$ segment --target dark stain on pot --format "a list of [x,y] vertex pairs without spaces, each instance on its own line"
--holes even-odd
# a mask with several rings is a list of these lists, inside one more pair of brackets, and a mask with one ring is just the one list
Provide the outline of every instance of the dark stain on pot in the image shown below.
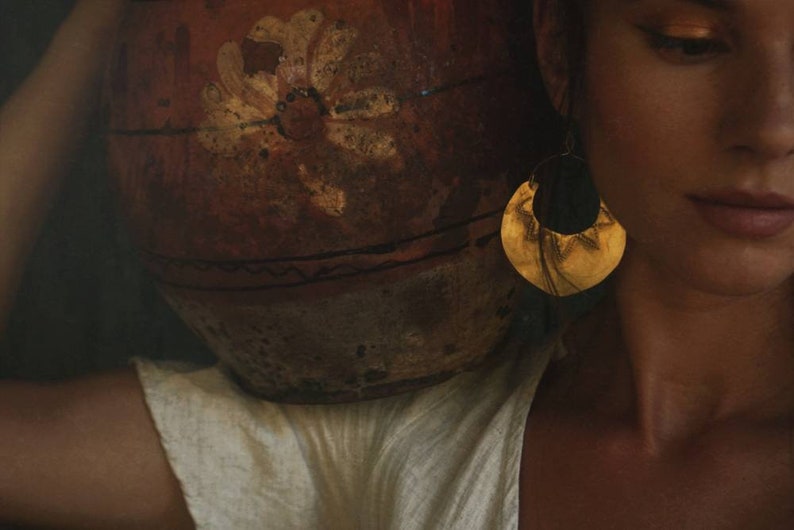
[[[345,380],[345,385],[349,388],[342,390],[332,390],[325,388],[321,390],[304,388],[302,384],[274,392],[264,392],[252,386],[235,372],[231,370],[230,374],[235,383],[250,394],[268,400],[292,403],[315,403],[319,400],[327,402],[349,402],[361,400],[361,380],[354,376]],[[439,383],[455,375],[456,371],[448,371],[428,376],[370,386],[366,388],[367,398],[369,399],[392,395]]]
[[265,148],[264,148],[259,151],[259,157],[265,160],[266,160],[269,158],[270,154],[269,150]]
[[456,353],[457,353],[458,349],[457,345],[452,343],[449,343],[445,345],[443,350],[445,355],[452,355]]
[[483,248],[487,247],[490,243],[499,233],[495,232],[481,237],[476,239],[475,243],[478,248]]
[[246,75],[253,75],[259,72],[265,72],[276,76],[276,70],[279,64],[284,51],[283,47],[279,44],[271,41],[267,42],[257,42],[250,38],[246,37],[242,43],[241,50],[244,62],[244,71]]
[[399,293],[395,293],[394,304],[398,307],[412,308],[409,312],[403,315],[406,326],[416,329],[426,338],[437,332],[438,326],[443,324],[448,315],[454,311],[454,304],[450,299],[451,289],[447,278],[440,274],[435,274],[429,277],[419,278],[417,282],[412,282],[401,289]]
[[127,80],[128,70],[128,51],[127,44],[125,43],[120,45],[113,74],[111,79],[112,89],[115,92],[121,95],[125,95],[128,88]]
[[158,50],[167,50],[169,43],[166,42],[165,31],[160,31],[156,34],[155,41]]
[[176,29],[175,36],[175,55],[174,59],[175,69],[175,80],[178,86],[184,86],[190,82],[190,70],[191,36],[190,31],[186,25],[181,25]]
[[310,394],[315,392],[322,393],[325,387],[324,383],[321,381],[313,379],[305,379],[300,382],[299,386],[301,392],[305,392]]
[[376,385],[367,389],[372,397],[392,395],[439,383],[453,376],[457,372],[451,371],[447,371],[423,377],[407,379],[390,383],[385,383],[380,385]]
[[360,358],[364,358],[366,355],[366,349],[367,349],[365,345],[359,345],[357,348],[356,352],[356,356]]
[[370,383],[379,381],[385,379],[389,377],[389,372],[384,370],[369,370],[364,374],[364,378],[366,382]]
[[[445,202],[440,208],[438,217],[433,222],[436,229],[441,230],[451,225],[470,219],[474,212],[480,197],[480,189],[471,176],[467,175],[463,177],[456,177],[456,185]],[[435,247],[441,249],[454,247],[463,243],[468,239],[468,226],[463,226],[447,231]]]

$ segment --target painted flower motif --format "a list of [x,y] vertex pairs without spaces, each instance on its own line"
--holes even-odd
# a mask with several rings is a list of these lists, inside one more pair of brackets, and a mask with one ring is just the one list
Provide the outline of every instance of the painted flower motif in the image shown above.
[[[326,22],[321,11],[308,9],[296,13],[287,23],[270,15],[258,21],[241,44],[233,41],[226,42],[218,51],[217,64],[220,82],[207,84],[201,96],[206,116],[197,138],[205,148],[220,156],[233,157],[251,145],[243,146],[243,138],[254,138],[262,156],[309,141],[324,139],[362,161],[386,161],[399,155],[395,139],[389,134],[360,122],[395,115],[399,110],[401,102],[393,90],[377,86],[339,94],[333,91],[334,80],[342,68],[351,76],[381,60],[376,51],[348,58],[359,32],[342,21]],[[344,192],[311,173],[302,165],[296,176],[310,192],[314,203],[329,215],[338,216],[344,212]]]

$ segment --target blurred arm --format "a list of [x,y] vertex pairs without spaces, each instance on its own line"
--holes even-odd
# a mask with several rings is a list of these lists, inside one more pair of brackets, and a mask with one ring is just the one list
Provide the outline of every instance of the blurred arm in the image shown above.
[[[13,523],[63,529],[70,528],[173,530],[193,527],[178,484],[167,461],[133,369],[56,384],[42,384],[0,381],[0,524]],[[0,332],[4,324],[23,265],[62,174],[74,156],[98,100],[101,81],[128,0],[79,0],[52,40],[38,67],[0,109]]]
[[61,529],[172,530],[190,529],[194,527],[181,493],[180,487],[169,466],[144,400],[135,372],[130,370],[90,377],[64,383],[42,385],[29,383],[0,382],[0,525],[11,523]]
[[98,99],[102,76],[112,51],[116,33],[127,6],[128,0],[80,0],[56,33],[39,65],[0,109],[0,334],[4,326],[25,261],[61,176],[72,159],[85,133],[86,126]]

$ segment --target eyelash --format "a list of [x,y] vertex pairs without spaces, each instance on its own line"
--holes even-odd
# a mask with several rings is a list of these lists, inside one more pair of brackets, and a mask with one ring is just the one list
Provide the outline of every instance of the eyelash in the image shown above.
[[697,62],[706,60],[724,52],[728,51],[728,46],[719,40],[706,38],[683,38],[670,36],[659,32],[647,29],[643,29],[649,37],[650,46],[661,53],[676,53],[678,62]]

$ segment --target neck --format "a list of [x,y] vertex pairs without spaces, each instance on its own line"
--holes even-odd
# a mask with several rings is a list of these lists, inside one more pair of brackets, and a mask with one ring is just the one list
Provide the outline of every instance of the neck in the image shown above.
[[613,382],[628,390],[611,394],[629,396],[643,441],[650,450],[656,452],[685,442],[725,421],[770,421],[790,417],[794,409],[794,347],[792,290],[790,282],[765,292],[746,296],[727,297],[699,292],[682,284],[676,278],[661,271],[640,256],[628,254],[615,278],[615,309],[621,332],[619,343],[624,351],[622,376],[617,376]]

